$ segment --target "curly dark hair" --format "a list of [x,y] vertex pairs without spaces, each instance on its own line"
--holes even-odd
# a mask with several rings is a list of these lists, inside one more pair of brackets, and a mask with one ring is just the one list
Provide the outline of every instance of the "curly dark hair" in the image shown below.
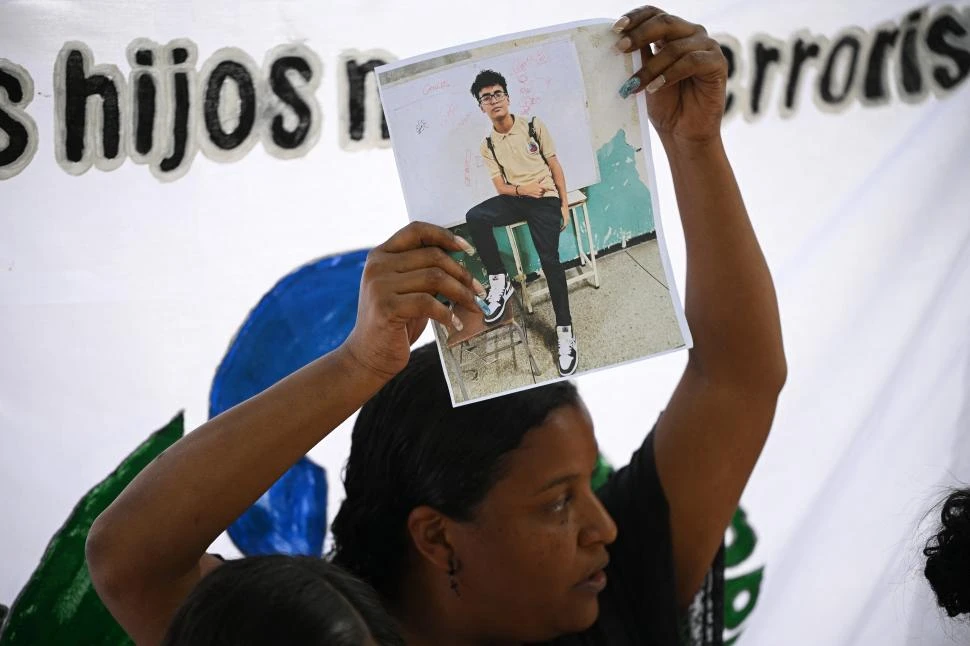
[[431,344],[414,349],[407,367],[384,386],[361,410],[353,429],[351,449],[344,476],[346,497],[331,526],[335,542],[333,561],[373,586],[386,601],[397,601],[408,549],[407,518],[415,507],[426,505],[457,521],[471,520],[488,491],[504,474],[505,456],[519,446],[527,432],[542,423],[551,410],[580,401],[574,384],[561,382],[453,408],[435,346]]
[[938,532],[928,540],[922,553],[927,557],[924,573],[937,597],[939,605],[944,608],[949,616],[953,617],[970,612],[970,488],[953,491],[944,501],[941,514],[941,525]]
[[480,92],[483,88],[497,85],[501,86],[504,92],[508,95],[506,80],[502,74],[489,69],[480,72],[476,77],[470,89],[472,96],[478,101]]

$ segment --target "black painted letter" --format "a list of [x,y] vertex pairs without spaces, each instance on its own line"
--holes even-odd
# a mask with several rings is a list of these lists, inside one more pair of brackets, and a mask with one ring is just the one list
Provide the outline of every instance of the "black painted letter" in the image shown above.
[[385,52],[373,51],[364,52],[348,51],[342,53],[338,59],[340,127],[340,145],[347,150],[358,150],[388,146],[390,137],[385,117],[376,91],[368,91],[367,80],[375,68],[394,58]]
[[265,59],[263,70],[272,94],[269,98],[269,106],[275,115],[259,126],[264,148],[269,154],[281,159],[290,159],[305,155],[317,142],[321,127],[322,117],[316,94],[322,75],[322,66],[316,54],[304,45],[296,44],[279,45],[268,53]]
[[311,125],[311,113],[309,107],[300,97],[286,75],[287,70],[296,70],[306,81],[310,81],[312,77],[309,65],[306,60],[298,57],[285,57],[275,61],[271,67],[269,82],[272,90],[277,97],[291,108],[296,115],[297,121],[296,127],[291,131],[285,129],[283,115],[276,115],[272,121],[272,135],[274,143],[282,148],[292,149],[298,147],[306,137]]
[[85,154],[85,134],[88,126],[87,99],[91,96],[100,96],[102,110],[101,129],[101,151],[106,159],[115,159],[120,154],[121,128],[121,117],[118,87],[112,79],[105,75],[99,74],[87,75],[85,57],[80,50],[71,50],[67,56],[64,85],[65,97],[64,121],[66,126],[65,139],[66,159],[71,162],[80,162]]
[[[263,123],[264,101],[258,94],[255,79],[259,78],[260,70],[250,56],[239,48],[227,47],[217,51],[207,60],[200,73],[201,82],[203,127],[199,128],[199,146],[208,158],[223,162],[237,161],[245,156],[260,137],[256,127],[257,114]],[[259,82],[260,91],[266,88],[265,83]],[[236,92],[225,92],[232,87]]]
[[33,98],[33,82],[28,72],[23,68],[4,59],[0,59],[0,129],[8,142],[0,151],[0,180],[8,179],[20,173],[30,162],[36,152],[38,144],[37,128],[35,122],[24,110]]
[[[970,51],[956,44],[968,41],[968,27],[960,22],[958,14],[944,9],[931,23],[926,34],[926,42],[928,49],[942,58],[949,59],[955,67],[955,74],[945,66],[940,65],[934,66],[932,76],[939,88],[945,91],[950,91],[966,79],[970,71]],[[947,35],[953,35],[952,43],[947,40]]]
[[[846,34],[837,40],[829,49],[828,56],[823,72],[819,80],[819,96],[824,103],[831,106],[844,106],[851,94],[861,47],[860,39],[852,34]],[[849,50],[849,57],[845,66],[846,70],[842,88],[836,91],[833,87],[836,68],[843,50]]]
[[[59,52],[54,68],[55,116],[55,155],[59,164],[70,174],[83,174],[93,165],[102,170],[112,170],[121,165],[126,157],[122,144],[126,139],[128,118],[123,118],[122,108],[127,105],[127,89],[125,80],[115,65],[94,65],[92,52],[84,42],[66,42]],[[96,98],[92,111],[87,110],[92,97]]]

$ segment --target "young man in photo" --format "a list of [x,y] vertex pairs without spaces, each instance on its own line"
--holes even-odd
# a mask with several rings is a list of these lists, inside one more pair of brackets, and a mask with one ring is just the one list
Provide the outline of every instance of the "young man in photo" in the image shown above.
[[558,160],[553,139],[539,118],[516,117],[509,109],[510,104],[505,77],[491,70],[483,70],[475,78],[471,91],[482,111],[492,122],[492,131],[482,142],[480,151],[498,194],[468,210],[466,219],[473,242],[489,274],[489,288],[484,322],[491,323],[501,319],[508,299],[513,295],[512,282],[502,263],[493,229],[522,221],[527,223],[547,282],[555,315],[558,346],[557,367],[561,376],[574,374],[578,363],[577,347],[570,314],[566,278],[559,256],[559,237],[570,219],[564,171]]

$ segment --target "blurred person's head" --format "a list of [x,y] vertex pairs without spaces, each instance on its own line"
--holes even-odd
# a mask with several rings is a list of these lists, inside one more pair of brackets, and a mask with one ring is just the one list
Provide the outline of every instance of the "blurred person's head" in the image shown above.
[[394,622],[370,587],[340,568],[320,558],[273,555],[251,557],[224,563],[203,578],[184,601],[169,627],[162,646],[264,646],[268,644],[292,644],[296,646],[404,646]]
[[951,618],[965,614],[970,615],[970,488],[953,491],[943,502],[941,514],[941,523],[936,534],[931,537],[923,550],[926,560],[924,572],[937,598],[939,604]]

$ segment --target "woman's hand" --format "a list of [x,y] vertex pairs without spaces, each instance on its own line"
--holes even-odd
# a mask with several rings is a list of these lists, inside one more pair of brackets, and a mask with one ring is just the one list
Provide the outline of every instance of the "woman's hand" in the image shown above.
[[691,23],[655,7],[645,6],[629,12],[619,19],[612,29],[620,35],[616,47],[623,52],[641,51],[643,66],[619,89],[623,98],[645,89],[649,117],[662,139],[669,137],[684,141],[707,141],[720,136],[720,127],[725,104],[728,68],[726,60],[717,42],[708,36],[704,26]]
[[430,318],[461,330],[461,323],[448,307],[435,297],[439,295],[477,311],[475,295],[485,296],[484,288],[463,267],[445,252],[460,251],[471,254],[475,251],[468,242],[439,226],[421,222],[412,222],[368,254],[361,281],[357,321],[344,347],[357,364],[386,381],[405,367],[409,359],[410,347],[423,331]]

